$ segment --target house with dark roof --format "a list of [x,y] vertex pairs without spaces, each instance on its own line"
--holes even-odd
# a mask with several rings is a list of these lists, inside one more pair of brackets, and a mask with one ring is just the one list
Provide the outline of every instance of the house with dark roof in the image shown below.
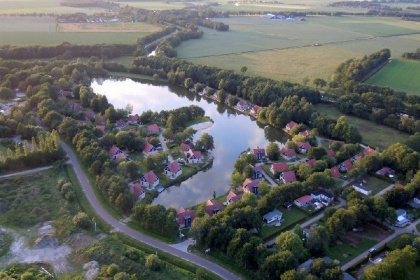
[[395,176],[395,170],[391,169],[393,168],[388,167],[384,167],[379,170],[375,172],[376,174],[387,177],[392,178],[396,177]]
[[152,188],[156,187],[159,183],[159,177],[155,174],[153,170],[150,170],[150,171],[141,176],[140,181],[141,186],[143,186],[147,188]]
[[227,199],[226,204],[228,205],[237,201],[241,199],[243,195],[241,194],[237,194],[235,193],[231,190],[230,190],[227,196]]
[[294,149],[290,149],[283,147],[280,152],[283,157],[287,160],[290,160],[296,158],[296,153]]
[[303,196],[294,200],[295,205],[297,205],[299,207],[304,208],[308,206],[313,203],[312,202],[313,198],[309,195],[304,195],[306,196]]
[[144,191],[139,183],[137,183],[130,186],[130,192],[131,192],[139,199],[143,199],[145,196],[145,191]]
[[152,155],[156,154],[158,151],[153,145],[148,142],[146,142],[143,150],[143,153],[145,156]]
[[147,127],[147,131],[148,135],[157,134],[159,134],[160,130],[157,124],[151,124],[153,125],[148,125]]
[[223,205],[221,203],[210,201],[212,200],[208,200],[206,203],[206,207],[207,213],[209,216],[214,216],[212,215],[219,213],[217,212],[223,211]]
[[311,197],[315,200],[319,201],[320,202],[326,206],[329,206],[334,200],[334,196],[330,193],[325,190],[321,189],[320,189],[311,193]]
[[361,193],[365,195],[370,195],[372,191],[372,190],[369,189],[364,186],[363,187],[363,182],[354,182],[356,183],[352,184],[352,188],[356,190],[356,191]]
[[195,217],[195,211],[193,210],[189,210],[182,207],[178,210],[177,215],[177,220],[180,226],[180,228],[190,228]]
[[291,183],[296,181],[296,178],[295,171],[285,171],[280,174],[280,180],[285,184]]
[[270,171],[274,174],[276,174],[278,172],[284,172],[289,170],[289,167],[287,163],[273,163],[270,168]]
[[250,180],[252,179],[248,178],[243,182],[242,187],[245,193],[254,193],[252,194],[258,195],[258,188],[259,184],[261,181],[260,179],[254,180]]
[[248,109],[249,107],[249,105],[247,101],[242,99],[238,101],[236,105],[236,108],[241,111],[244,111]]
[[173,179],[177,178],[181,173],[182,175],[182,169],[179,164],[175,161],[173,161],[166,166],[164,170],[164,174],[170,178]]
[[253,154],[256,158],[259,161],[263,160],[266,156],[266,154],[265,149],[261,148],[260,149],[257,145],[257,147],[253,149]]

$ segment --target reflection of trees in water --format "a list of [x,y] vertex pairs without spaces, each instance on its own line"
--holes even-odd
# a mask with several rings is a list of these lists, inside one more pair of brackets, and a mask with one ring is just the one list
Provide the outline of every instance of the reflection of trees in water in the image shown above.
[[266,126],[264,129],[264,133],[267,140],[271,142],[276,142],[285,143],[288,139],[288,135],[281,130],[270,126]]

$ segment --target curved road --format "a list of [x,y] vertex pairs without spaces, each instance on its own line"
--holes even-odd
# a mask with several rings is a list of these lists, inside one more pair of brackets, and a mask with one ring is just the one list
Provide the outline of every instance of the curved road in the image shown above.
[[139,241],[178,257],[202,267],[225,279],[239,280],[240,278],[224,268],[198,256],[184,252],[172,247],[167,244],[143,234],[128,227],[111,216],[101,205],[94,194],[89,182],[78,161],[74,153],[65,143],[61,142],[61,145],[67,154],[83,190],[91,206],[98,215],[106,222],[120,232]]

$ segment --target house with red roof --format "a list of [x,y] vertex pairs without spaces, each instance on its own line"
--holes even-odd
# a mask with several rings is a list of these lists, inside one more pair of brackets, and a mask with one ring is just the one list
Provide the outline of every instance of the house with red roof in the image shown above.
[[103,133],[104,132],[106,128],[106,126],[104,125],[96,125],[96,128],[100,129]]
[[125,121],[121,119],[117,121],[116,122],[115,124],[117,128],[122,128],[126,126],[127,125]]
[[115,145],[113,145],[108,152],[108,153],[110,156],[111,157],[115,160],[116,160],[117,155],[122,154],[123,154],[125,153],[121,150]]
[[329,149],[327,152],[327,156],[334,157],[336,156],[335,151],[333,149]]
[[143,186],[147,188],[152,188],[156,187],[159,183],[159,177],[155,174],[153,170],[150,170],[150,171],[141,176],[140,181],[141,186]]
[[280,174],[280,180],[285,184],[291,183],[297,180],[296,178],[295,171],[285,171]]
[[115,160],[116,162],[120,162],[122,160],[126,160],[127,158],[125,154],[123,153],[116,155]]
[[156,154],[158,152],[156,148],[151,144],[148,142],[146,142],[143,150],[143,153],[145,156],[152,155]]
[[160,130],[157,124],[154,124],[147,126],[147,132],[149,135],[154,134],[159,134]]
[[276,174],[278,172],[284,172],[289,170],[289,167],[287,163],[273,163],[270,168],[270,172],[271,170],[272,174]]
[[353,164],[358,160],[363,158],[363,154],[360,154],[360,153],[356,155],[351,158],[350,160],[352,163]]
[[229,205],[231,203],[233,203],[241,199],[243,195],[241,194],[237,194],[235,193],[231,190],[230,190],[227,196],[227,199],[226,204]]
[[131,192],[137,197],[135,198],[142,199],[145,197],[145,191],[144,191],[139,183],[137,183],[130,186],[130,192]]
[[249,105],[247,101],[242,99],[238,101],[236,105],[236,108],[241,111],[244,111],[248,109]]
[[260,179],[254,180],[248,178],[243,182],[242,187],[244,192],[247,193],[252,193],[256,195],[258,195],[258,188],[259,184],[261,181]]
[[393,168],[388,167],[384,167],[379,170],[375,172],[375,173],[379,175],[384,176],[391,178],[394,178],[395,176],[395,170],[391,169]]
[[219,213],[217,212],[223,211],[223,205],[221,203],[210,201],[212,200],[208,200],[206,203],[206,207],[207,213],[209,216],[214,216],[212,215]]
[[254,105],[250,110],[250,114],[254,117],[256,118],[258,113],[258,111],[263,107],[256,105]]
[[308,130],[304,130],[306,131],[302,131],[297,134],[300,136],[308,137],[310,135],[310,131]]
[[265,149],[261,148],[260,149],[257,145],[257,147],[253,149],[253,154],[256,158],[259,161],[263,160],[266,156],[266,154]]
[[96,123],[102,124],[105,123],[106,119],[106,116],[104,115],[100,115],[102,116],[98,116],[96,119]]
[[368,146],[366,148],[365,146],[364,153],[366,155],[371,155],[377,153],[377,151]]
[[180,226],[180,228],[190,228],[195,217],[195,211],[193,210],[189,210],[182,207],[178,210],[177,215],[177,220]]
[[332,174],[333,177],[337,179],[340,178],[340,174],[341,175],[338,167],[336,165],[334,168],[333,166],[330,170]]
[[353,167],[353,165],[350,160],[347,160],[343,162],[339,165],[340,172],[341,171],[345,172],[346,171],[350,171]]
[[290,130],[294,128],[294,127],[298,125],[296,122],[292,121],[290,121],[290,122],[286,124],[285,130],[288,132],[290,132]]
[[309,159],[311,160],[307,160],[306,163],[308,165],[312,167],[313,167],[316,161],[316,159]]
[[283,147],[280,151],[281,155],[287,160],[290,160],[296,158],[296,153],[294,149],[290,149]]
[[131,124],[137,124],[139,121],[139,115],[137,114],[135,115],[129,115],[128,118],[128,123]]
[[263,176],[263,171],[261,166],[256,166],[249,164],[249,166],[251,169],[253,173],[252,178],[255,179],[261,179]]
[[187,154],[187,160],[191,163],[201,163],[203,159],[202,155],[200,151],[194,151],[190,149],[188,153]]
[[301,153],[306,153],[312,148],[310,143],[308,142],[298,142],[297,144],[298,148]]
[[302,208],[305,208],[311,204],[313,199],[310,195],[307,195],[303,196],[294,200],[295,205],[296,205]]
[[180,145],[180,151],[181,151],[185,154],[183,155],[187,155],[190,150],[193,149],[193,145],[188,143],[182,142]]
[[181,173],[182,175],[182,169],[178,163],[179,162],[174,161],[165,166],[164,173],[164,174],[170,178],[173,179],[177,178]]

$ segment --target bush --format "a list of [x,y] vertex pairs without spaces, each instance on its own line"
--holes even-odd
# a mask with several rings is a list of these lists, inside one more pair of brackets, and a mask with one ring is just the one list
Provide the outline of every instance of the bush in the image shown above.
[[74,225],[77,227],[84,229],[88,229],[92,227],[92,222],[87,214],[83,212],[80,212],[74,216],[72,220]]
[[160,270],[161,266],[161,262],[157,255],[151,254],[146,259],[146,261],[145,266],[150,269],[154,271],[156,271]]

